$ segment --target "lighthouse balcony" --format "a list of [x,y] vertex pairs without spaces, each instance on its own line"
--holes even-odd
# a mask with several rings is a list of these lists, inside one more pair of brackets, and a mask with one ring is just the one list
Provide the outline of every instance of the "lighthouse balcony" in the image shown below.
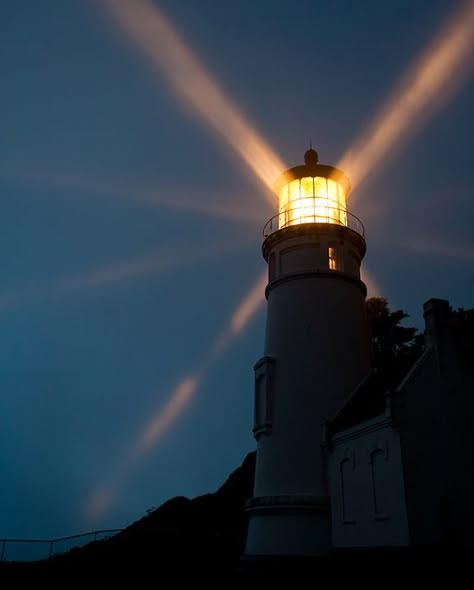
[[277,231],[288,227],[312,224],[330,224],[345,227],[354,231],[365,239],[365,231],[361,220],[344,208],[323,205],[318,203],[318,199],[309,199],[310,203],[290,208],[285,208],[271,218],[265,225],[263,229],[263,238],[265,239],[269,236]]

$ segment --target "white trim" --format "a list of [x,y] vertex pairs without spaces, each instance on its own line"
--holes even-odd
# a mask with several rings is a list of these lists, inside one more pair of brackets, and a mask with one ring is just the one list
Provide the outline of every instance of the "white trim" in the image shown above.
[[371,432],[384,429],[388,427],[392,428],[393,424],[391,417],[386,417],[383,413],[374,418],[360,423],[355,426],[349,428],[341,431],[334,435],[333,435],[332,439],[334,446],[338,446],[348,440],[359,438]]

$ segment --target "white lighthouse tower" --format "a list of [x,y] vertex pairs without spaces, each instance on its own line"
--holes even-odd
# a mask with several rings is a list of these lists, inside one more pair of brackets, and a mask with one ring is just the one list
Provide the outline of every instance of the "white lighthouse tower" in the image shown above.
[[365,300],[367,288],[360,278],[360,268],[366,249],[362,223],[347,211],[346,198],[350,190],[350,182],[343,172],[331,166],[319,164],[317,152],[310,148],[305,154],[305,164],[289,169],[275,183],[279,204],[278,213],[265,225],[262,251],[269,268],[269,280],[266,288],[267,310],[264,355],[255,365],[255,416],[253,432],[257,441],[257,453],[254,495],[247,505],[249,520],[245,556],[288,555],[316,555],[324,553],[331,548],[331,523],[328,487],[322,444],[323,425],[370,371],[371,359]]

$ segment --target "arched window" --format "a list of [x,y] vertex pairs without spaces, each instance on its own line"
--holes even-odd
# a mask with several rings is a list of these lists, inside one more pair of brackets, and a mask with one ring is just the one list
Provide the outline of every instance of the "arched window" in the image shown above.
[[354,457],[347,457],[340,462],[340,489],[341,497],[342,519],[344,524],[351,524],[355,523],[354,498]]
[[273,371],[274,359],[268,357],[264,357],[256,363],[254,369],[255,373],[254,392],[255,397],[254,404],[254,426],[253,431],[256,439],[263,434],[270,434],[272,422],[271,412],[273,376]]
[[389,518],[390,507],[389,504],[389,490],[390,480],[388,456],[387,451],[379,448],[370,453],[370,467],[372,483],[372,494],[374,515],[377,520],[385,520]]

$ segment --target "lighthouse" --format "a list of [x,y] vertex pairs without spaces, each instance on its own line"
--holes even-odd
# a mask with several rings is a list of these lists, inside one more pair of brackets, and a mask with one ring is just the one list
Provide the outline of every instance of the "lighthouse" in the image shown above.
[[254,433],[257,443],[254,495],[247,503],[248,525],[244,556],[307,556],[325,554],[331,547],[331,514],[323,440],[324,425],[368,374],[371,368],[370,342],[365,301],[367,290],[360,277],[361,263],[366,251],[364,229],[360,220],[348,211],[346,201],[351,188],[349,178],[340,169],[319,163],[317,151],[310,149],[304,154],[304,164],[285,170],[277,180],[275,190],[278,201],[278,213],[264,225],[262,252],[268,265],[267,306],[264,353],[255,365]]

